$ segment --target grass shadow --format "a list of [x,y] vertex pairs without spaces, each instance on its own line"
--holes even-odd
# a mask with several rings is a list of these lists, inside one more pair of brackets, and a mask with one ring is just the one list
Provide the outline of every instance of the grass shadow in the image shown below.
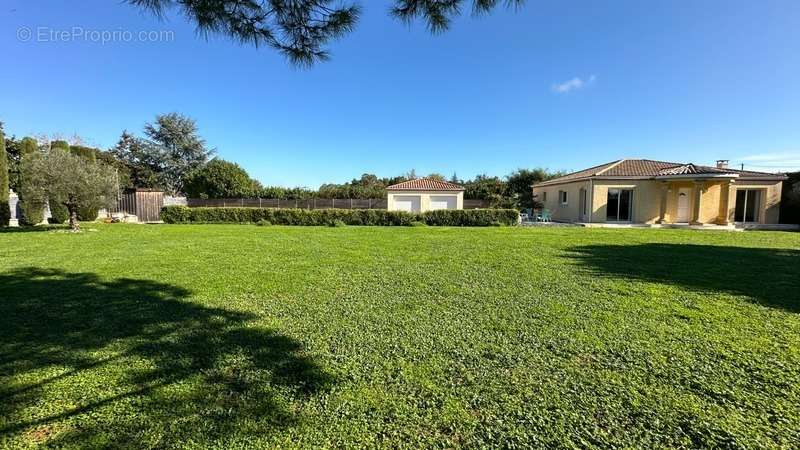
[[51,231],[56,230],[66,230],[70,227],[66,225],[54,225],[50,224],[48,225],[27,226],[9,227],[0,227],[0,234],[24,233],[43,232]]
[[789,249],[772,249],[680,244],[653,244],[634,245],[589,245],[570,248],[573,258],[599,276],[617,278],[638,279],[676,285],[689,289],[706,292],[725,292],[749,297],[758,303],[792,312],[800,312],[800,251]]
[[[329,386],[332,380],[318,364],[303,354],[302,346],[292,338],[250,324],[253,315],[197,305],[185,300],[189,292],[181,288],[147,280],[120,279],[108,281],[90,273],[68,273],[60,270],[27,268],[0,275],[0,441],[11,436],[45,434],[39,438],[50,445],[84,446],[178,446],[187,439],[196,439],[199,433],[208,440],[223,439],[246,422],[262,431],[291,426],[295,418],[286,400],[302,400]],[[47,437],[52,424],[62,431]],[[39,407],[57,399],[57,406]]]

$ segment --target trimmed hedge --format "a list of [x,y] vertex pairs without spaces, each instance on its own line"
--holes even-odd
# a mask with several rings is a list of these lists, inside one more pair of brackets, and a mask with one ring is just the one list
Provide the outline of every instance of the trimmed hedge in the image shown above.
[[64,224],[69,218],[69,212],[66,206],[60,203],[56,202],[49,202],[51,217],[47,220],[51,224]]
[[29,200],[23,197],[24,198],[20,198],[19,204],[21,213],[20,224],[28,226],[38,225],[44,221],[44,216],[45,204],[40,200],[33,199]]
[[184,206],[166,206],[161,209],[161,219],[167,223],[268,223],[277,225],[326,226],[340,222],[349,225],[398,226],[411,226],[416,222],[421,222],[431,226],[483,226],[516,225],[519,219],[519,211],[508,209],[442,210],[419,213],[400,211],[376,210],[367,209],[361,210],[329,209],[312,210],[304,209],[245,208],[225,208],[203,207],[191,208]]

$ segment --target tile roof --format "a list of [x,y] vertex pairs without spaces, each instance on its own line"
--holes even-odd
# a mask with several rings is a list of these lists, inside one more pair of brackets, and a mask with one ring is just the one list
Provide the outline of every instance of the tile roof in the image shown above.
[[691,163],[664,169],[659,171],[658,175],[676,175],[699,174],[728,174],[732,173],[729,170],[706,166],[697,166]]
[[614,161],[586,169],[568,174],[567,175],[543,182],[542,184],[556,181],[560,182],[567,181],[575,179],[580,179],[588,177],[595,176],[599,173],[607,169],[611,166],[619,162],[619,161]]
[[620,163],[597,175],[606,176],[654,176],[659,175],[662,170],[673,168],[683,164],[669,162],[640,159],[626,159],[620,161]]
[[538,184],[541,185],[555,184],[575,180],[597,177],[651,177],[677,175],[704,175],[725,174],[738,175],[744,177],[767,178],[780,178],[780,175],[769,173],[737,170],[728,168],[724,169],[700,165],[658,161],[643,159],[624,159],[611,162],[573,173]]
[[452,183],[444,181],[427,178],[421,178],[407,181],[386,187],[387,190],[401,190],[424,191],[461,191],[465,190],[462,186]]

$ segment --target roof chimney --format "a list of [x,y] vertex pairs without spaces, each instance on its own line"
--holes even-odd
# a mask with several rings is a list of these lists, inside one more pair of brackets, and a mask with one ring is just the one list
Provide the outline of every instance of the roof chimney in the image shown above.
[[716,163],[716,168],[721,169],[727,169],[728,167],[729,160],[717,160]]

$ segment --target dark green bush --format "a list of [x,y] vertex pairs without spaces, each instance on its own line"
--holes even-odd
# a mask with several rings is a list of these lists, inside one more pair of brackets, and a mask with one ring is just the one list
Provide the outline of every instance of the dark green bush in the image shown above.
[[54,202],[50,202],[50,208],[51,218],[48,219],[48,222],[52,224],[62,224],[69,220],[69,212],[66,206],[60,203]]
[[247,208],[221,208],[205,207],[191,208],[184,206],[168,206],[161,209],[161,219],[167,223],[257,223],[264,221],[277,225],[326,226],[339,221],[346,225],[399,226],[410,226],[415,222],[421,222],[431,226],[491,226],[498,223],[504,225],[516,225],[520,214],[515,210],[441,210],[422,213],[413,213],[401,211],[326,209],[315,210],[297,209]]
[[45,206],[43,202],[34,199],[28,200],[21,198],[19,204],[21,213],[20,224],[30,226],[42,223],[44,219],[44,212]]
[[81,221],[96,221],[98,217],[99,209],[98,207],[90,206],[83,207],[79,207],[77,212],[78,220]]

